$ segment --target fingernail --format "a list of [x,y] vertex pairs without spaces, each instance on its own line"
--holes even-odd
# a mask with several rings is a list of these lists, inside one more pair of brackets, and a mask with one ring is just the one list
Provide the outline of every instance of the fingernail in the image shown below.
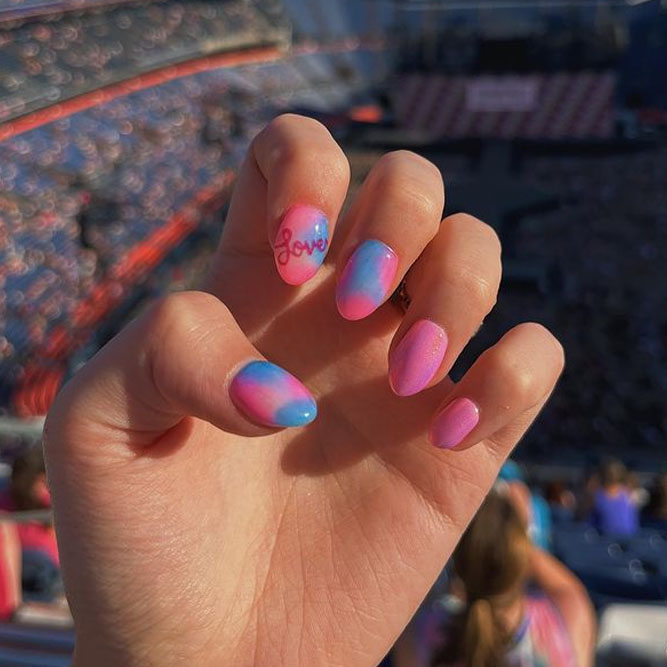
[[279,274],[285,282],[291,285],[300,285],[314,276],[324,260],[329,246],[329,232],[327,218],[323,212],[315,207],[304,205],[297,205],[288,209],[281,222],[274,243],[274,257]]
[[399,396],[409,396],[417,393],[426,387],[438,371],[447,350],[448,340],[446,333],[441,327],[429,320],[421,319],[414,323],[392,352],[389,363],[389,379],[392,390]]
[[357,247],[345,266],[338,283],[336,297],[339,312],[347,320],[359,320],[370,314],[380,306],[387,298],[396,274],[398,263],[398,258],[395,252],[387,245],[377,240],[367,240]]
[[249,363],[242,368],[233,379],[230,388],[230,395],[234,404],[254,422],[267,426],[290,427],[305,425],[313,421],[317,414],[317,406],[314,399],[308,390],[297,378],[278,366],[269,362],[256,360]]
[[467,398],[457,398],[448,405],[436,416],[431,429],[431,441],[437,448],[450,449],[456,446],[472,431],[479,421],[479,408],[473,401]]

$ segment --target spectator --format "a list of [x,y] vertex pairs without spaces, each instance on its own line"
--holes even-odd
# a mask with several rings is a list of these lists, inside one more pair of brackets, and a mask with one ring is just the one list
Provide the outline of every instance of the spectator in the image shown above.
[[15,526],[12,522],[4,521],[0,523],[0,621],[9,621],[16,610],[20,606],[22,597],[20,581],[21,563],[21,552],[19,538]]
[[667,473],[664,473],[655,479],[649,493],[649,499],[642,513],[642,523],[650,526],[661,527],[667,530]]
[[551,538],[552,520],[550,507],[542,496],[532,492],[525,482],[522,468],[515,462],[509,459],[502,467],[498,479],[500,486],[505,488],[534,545],[549,551],[551,544]]
[[580,521],[589,521],[593,510],[596,495],[600,488],[600,479],[598,470],[590,470],[585,478],[577,500],[576,507],[575,518]]
[[562,480],[553,480],[546,485],[545,490],[545,499],[549,505],[554,522],[558,523],[572,521],[576,502],[574,495]]
[[[454,555],[454,566],[463,588],[465,600],[462,613],[454,615],[445,625],[443,644],[433,663],[439,667],[464,664],[474,667],[522,666],[546,664],[562,666],[591,665],[595,621],[590,601],[582,585],[570,571],[544,551],[532,546],[522,522],[511,501],[493,491],[483,504],[464,535]],[[527,585],[531,578],[540,590],[539,594],[528,592]]]
[[592,516],[591,517],[592,523],[601,533],[608,534],[630,536],[636,533],[638,529],[638,511],[625,484],[626,476],[625,466],[619,460],[611,459],[603,464],[600,469],[600,488],[595,492]]
[[[26,596],[34,600],[51,601],[61,590],[59,571],[59,557],[55,532],[51,520],[18,522],[17,530],[20,542],[22,559],[22,576],[24,592]],[[0,509],[11,512],[33,511],[51,508],[50,494],[46,482],[44,462],[40,448],[33,448],[14,461],[9,490],[0,499]]]
[[628,472],[626,476],[626,486],[631,499],[640,512],[648,501],[649,495],[647,490],[642,485],[638,474],[633,472]]

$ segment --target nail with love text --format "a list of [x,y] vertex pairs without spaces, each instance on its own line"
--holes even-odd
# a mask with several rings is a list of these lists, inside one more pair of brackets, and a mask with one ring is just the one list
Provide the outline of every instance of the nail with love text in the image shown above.
[[306,205],[297,205],[288,209],[281,222],[274,243],[274,255],[277,268],[280,275],[285,282],[291,285],[300,285],[314,276],[322,263],[327,253],[329,245],[329,231],[327,218],[322,211],[314,207]]
[[305,386],[295,377],[280,367],[267,361],[256,360],[247,364],[235,375],[230,386],[230,396],[235,406],[257,424],[276,427],[288,427],[301,426],[312,422],[317,415],[317,406],[313,397]]

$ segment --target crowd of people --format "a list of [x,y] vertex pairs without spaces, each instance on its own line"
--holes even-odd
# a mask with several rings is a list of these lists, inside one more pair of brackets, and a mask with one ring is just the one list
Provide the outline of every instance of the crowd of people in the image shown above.
[[[430,665],[440,667],[464,664],[480,666],[541,664],[593,665],[597,620],[610,603],[667,602],[667,473],[640,480],[618,460],[607,459],[573,484],[555,476],[540,484],[512,460],[505,464],[494,486],[423,605],[391,652],[393,667]],[[0,614],[3,621],[19,618],[34,603],[49,603],[62,616],[64,604],[57,543],[48,511],[51,505],[40,447],[21,447],[11,464],[11,472],[0,481]],[[645,597],[615,587],[613,572],[619,573],[631,562],[636,577],[642,566],[654,568],[650,580],[657,589]],[[40,512],[40,517],[11,522],[11,513]],[[609,562],[595,561],[594,551],[598,546]],[[610,588],[601,591],[602,582],[607,581]]]
[[[563,341],[567,366],[550,403],[519,448],[519,457],[534,461],[576,467],[609,454],[623,458],[641,471],[667,464],[664,452],[667,430],[664,408],[667,380],[666,316],[667,282],[659,254],[667,242],[666,196],[663,177],[667,169],[667,145],[660,137],[633,145],[611,141],[605,148],[573,143],[563,146],[531,144],[528,148],[517,145],[510,174],[514,184],[544,194],[550,209],[518,215],[500,230],[507,274],[500,291],[498,304],[463,355],[467,364],[512,325],[525,320],[543,322]],[[441,167],[455,201],[457,185],[473,188],[478,180],[477,157],[445,145],[428,153]]]
[[[502,664],[517,666],[545,664],[585,666],[593,664],[597,619],[612,603],[654,604],[667,598],[667,473],[646,480],[648,489],[619,460],[607,459],[573,485],[555,476],[544,483],[527,483],[525,471],[512,460],[505,464],[494,487],[459,543],[452,560],[392,651],[393,667],[445,667],[462,664],[484,667]],[[613,574],[620,576],[629,561],[637,578],[642,578],[641,567],[652,568],[657,574],[650,579],[655,590],[626,599],[638,591],[619,588]],[[608,559],[607,564],[595,556],[596,549]]]
[[228,0],[222,3],[209,1],[142,4],[135,3],[93,11],[83,10],[32,20],[17,25],[16,21],[0,24],[0,122],[138,74],[226,49],[234,49],[269,42],[280,27],[284,31],[284,19],[263,12],[263,3],[244,0]]
[[[352,54],[309,53],[276,62],[210,70],[128,95],[53,122],[0,143],[0,333],[0,366],[3,380],[10,388],[20,376],[27,357],[46,342],[55,325],[70,325],[73,310],[101,277],[105,275],[140,242],[164,225],[174,213],[191,202],[201,188],[214,184],[223,171],[238,166],[250,138],[276,111],[298,105],[319,109],[342,108],[351,101],[372,74],[372,55],[361,50]],[[5,407],[12,396],[3,394]]]
[[0,620],[6,622],[29,610],[34,602],[54,609],[66,609],[60,571],[60,563],[56,536],[50,513],[51,504],[41,447],[27,447],[11,463],[11,473],[0,481]]
[[[634,153],[619,152],[609,155],[535,157],[524,162],[522,171],[526,178],[556,193],[561,206],[549,213],[524,220],[516,239],[516,255],[559,267],[560,284],[547,298],[507,291],[503,296],[508,315],[521,312],[550,326],[566,347],[567,367],[553,400],[544,417],[543,428],[536,429],[530,439],[548,460],[555,455],[563,462],[589,456],[614,455],[633,458],[633,466],[644,469],[666,459],[659,453],[667,435],[664,410],[667,318],[663,307],[667,299],[667,281],[658,255],[667,241],[664,176],[667,165],[667,146],[655,142]],[[556,455],[552,443],[571,443],[569,453],[566,444]]]

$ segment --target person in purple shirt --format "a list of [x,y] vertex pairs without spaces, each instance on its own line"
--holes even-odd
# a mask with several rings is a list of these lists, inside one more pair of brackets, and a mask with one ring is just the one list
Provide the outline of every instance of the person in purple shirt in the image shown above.
[[609,460],[602,465],[600,471],[600,487],[595,493],[592,513],[591,517],[592,523],[601,533],[619,535],[632,535],[637,532],[639,525],[637,508],[624,484],[626,472],[625,466],[618,460]]

